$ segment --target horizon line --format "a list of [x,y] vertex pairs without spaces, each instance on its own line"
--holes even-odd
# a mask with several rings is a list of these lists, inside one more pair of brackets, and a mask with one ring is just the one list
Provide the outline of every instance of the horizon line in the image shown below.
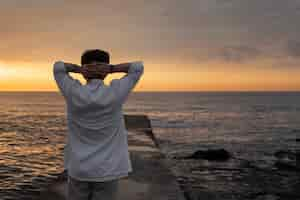
[[[259,93],[259,92],[263,93],[264,92],[268,93],[273,92],[284,92],[288,93],[291,92],[300,93],[300,90],[188,90],[186,91],[182,90],[174,91],[176,90],[169,91],[157,90],[159,91],[152,90],[154,91],[132,91],[135,93],[160,93],[158,92],[165,93],[172,93],[179,92],[184,93],[184,92],[188,93],[197,92],[207,92],[211,93],[218,92],[230,92],[234,93],[234,92],[238,93],[247,92],[255,92]],[[0,93],[6,93],[4,92],[13,93],[13,92],[20,93],[36,93],[40,92],[49,93],[58,93],[61,91],[49,90],[0,90]]]

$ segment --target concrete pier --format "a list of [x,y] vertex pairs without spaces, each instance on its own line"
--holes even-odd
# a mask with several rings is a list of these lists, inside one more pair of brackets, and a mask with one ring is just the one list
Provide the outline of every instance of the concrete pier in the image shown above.
[[[155,136],[153,135],[150,120],[145,116],[133,116],[125,116],[125,121],[127,129],[129,133],[128,140],[130,155],[132,163],[133,171],[128,178],[124,178],[120,180],[118,193],[117,195],[118,199],[142,200],[184,200],[183,192],[180,189],[175,177],[167,167],[165,158],[158,148],[155,141]],[[51,184],[46,191],[41,192],[41,200],[64,200],[66,196],[66,176],[62,176]]]

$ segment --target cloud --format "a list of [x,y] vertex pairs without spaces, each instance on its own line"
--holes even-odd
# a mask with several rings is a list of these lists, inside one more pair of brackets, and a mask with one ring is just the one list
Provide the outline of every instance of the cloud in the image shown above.
[[300,58],[300,41],[293,40],[295,41],[288,41],[287,45],[287,49],[288,55],[294,58]]
[[253,59],[274,58],[281,56],[289,55],[298,57],[298,45],[289,44],[297,39],[300,34],[300,2],[296,0],[193,0],[186,1],[176,0],[160,0],[146,1],[134,0],[98,1],[94,0],[86,1],[33,0],[25,1],[0,1],[0,10],[1,14],[0,23],[0,60],[11,60],[15,59],[32,61],[37,60],[51,60],[61,56],[67,59],[75,59],[86,48],[101,48],[112,51],[113,57],[145,57],[150,60],[163,61],[189,59],[196,63],[206,59],[217,59],[222,58],[226,61],[235,62],[242,62]]
[[220,56],[220,57],[226,61],[231,62],[242,62],[251,60],[255,59],[259,56],[261,55],[260,49],[259,51],[258,49],[248,46],[228,46],[221,49]]

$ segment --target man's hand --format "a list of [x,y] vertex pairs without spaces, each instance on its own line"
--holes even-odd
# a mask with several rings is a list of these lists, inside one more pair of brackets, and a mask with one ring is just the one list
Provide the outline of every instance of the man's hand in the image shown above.
[[111,74],[111,69],[112,65],[111,64],[101,63],[97,63],[93,64],[87,64],[82,66],[80,72],[81,70],[81,74],[87,79],[92,78],[102,78],[106,77],[110,72]]

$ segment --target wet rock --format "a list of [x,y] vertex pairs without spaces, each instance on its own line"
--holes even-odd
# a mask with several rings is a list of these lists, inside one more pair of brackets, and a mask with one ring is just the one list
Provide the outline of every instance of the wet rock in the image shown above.
[[292,151],[288,150],[284,151],[285,150],[282,150],[275,152],[274,156],[279,159],[288,159],[295,160],[296,158],[296,153]]
[[287,162],[277,161],[278,162],[274,162],[276,163],[274,164],[276,168],[280,170],[293,171],[300,171],[300,167],[296,165],[297,164],[291,162]]
[[193,153],[193,154],[189,156],[183,157],[183,159],[203,159],[211,161],[226,161],[230,159],[231,158],[231,154],[227,151],[224,149],[217,149],[215,150],[199,150]]
[[274,164],[276,168],[280,170],[293,171],[299,171],[300,169],[299,163],[297,163],[297,160],[299,160],[300,153],[298,152],[294,152],[289,150],[285,151],[284,151],[280,150],[282,151],[278,151],[273,155],[278,159]]

